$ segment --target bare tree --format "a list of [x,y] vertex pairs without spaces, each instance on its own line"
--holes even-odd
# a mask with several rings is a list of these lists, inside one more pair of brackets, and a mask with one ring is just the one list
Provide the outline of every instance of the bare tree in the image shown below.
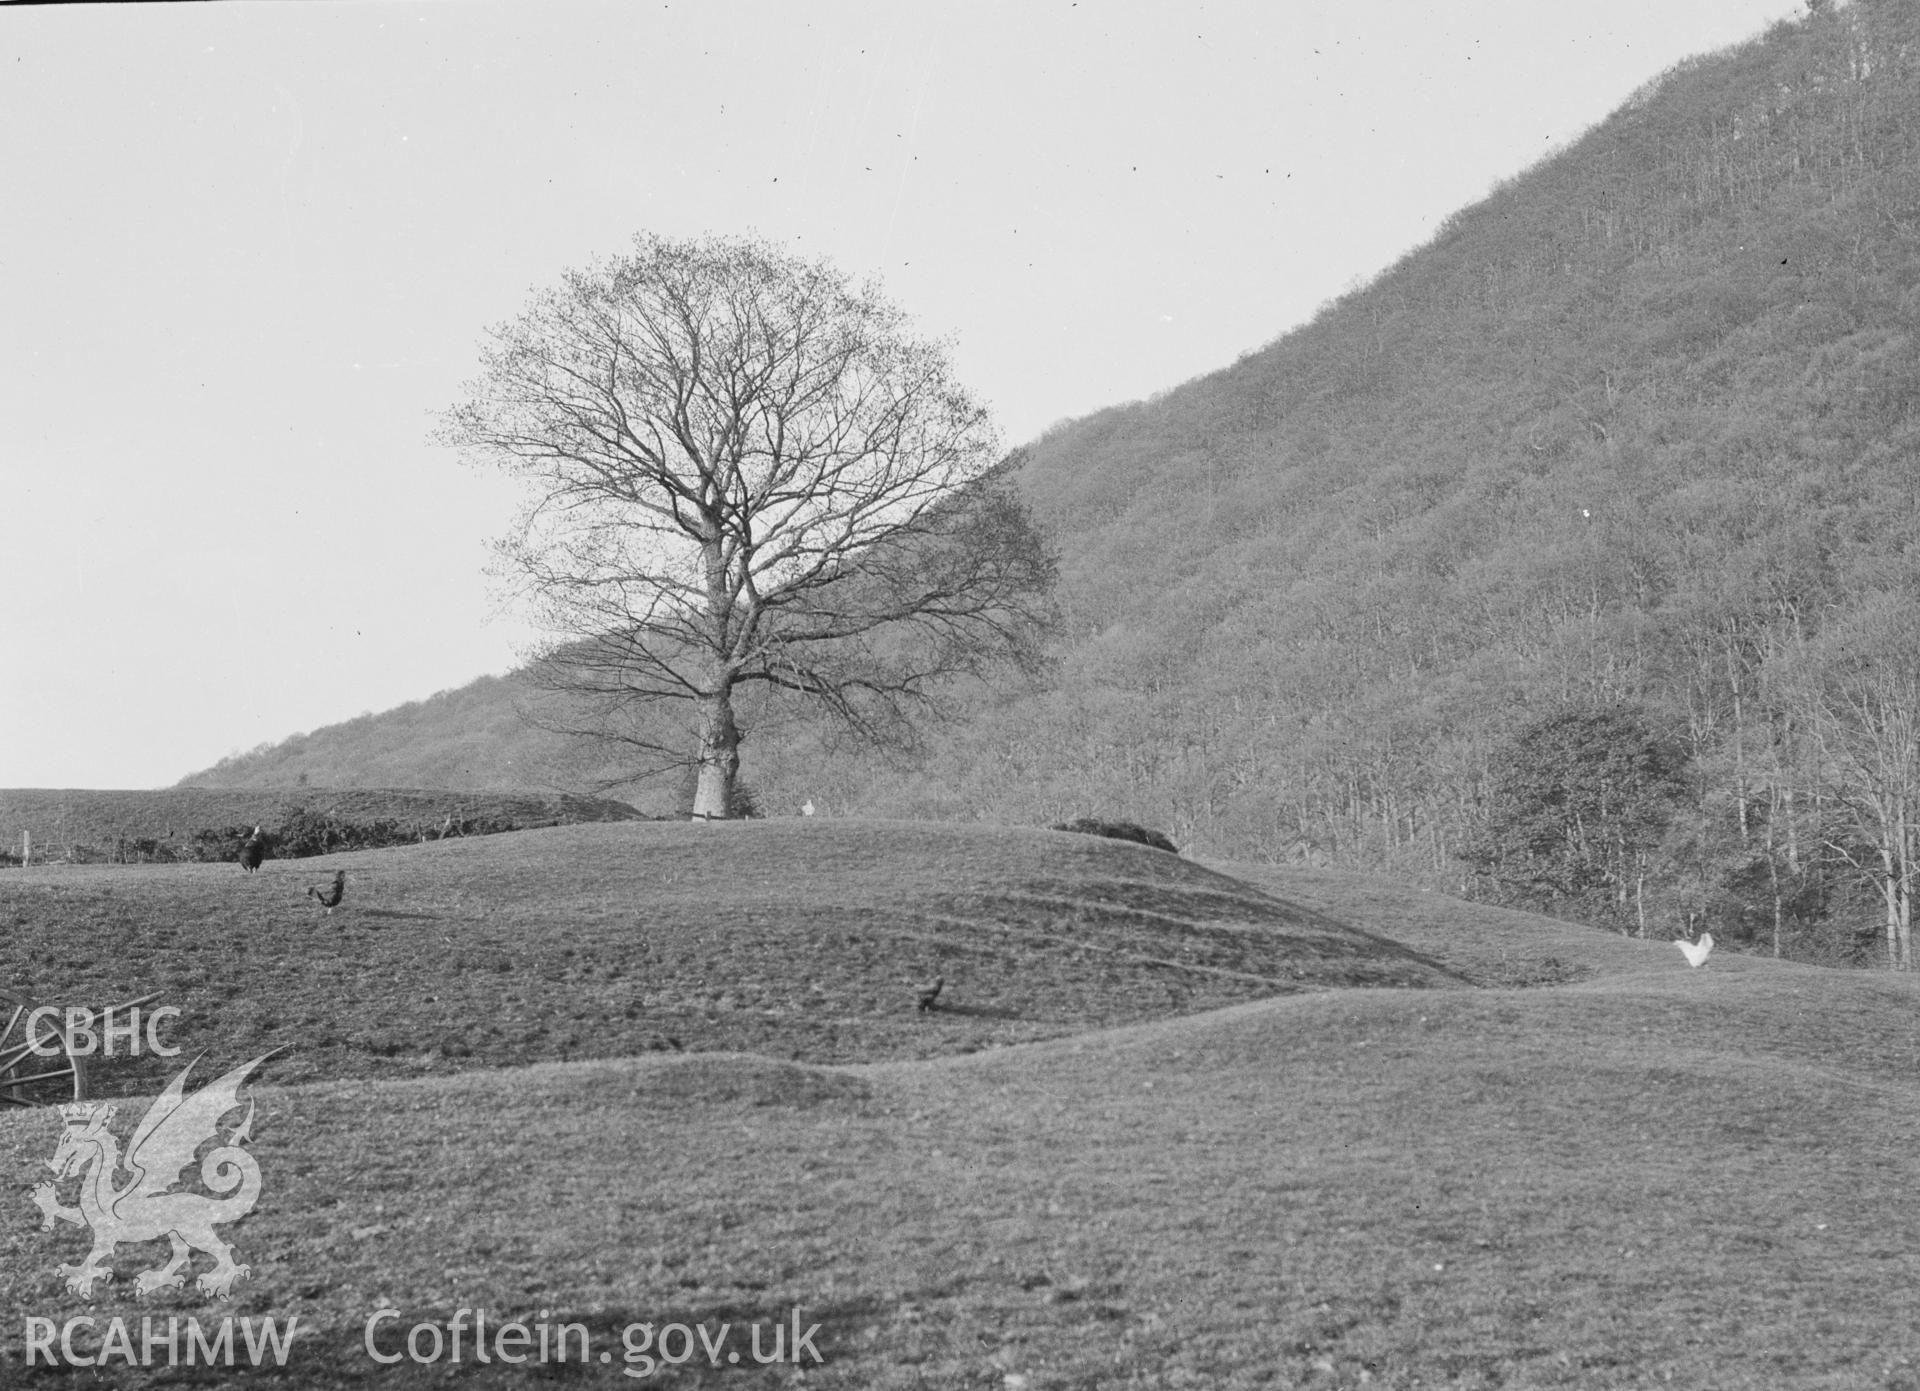
[[1909,595],[1885,592],[1869,595],[1849,617],[1796,653],[1783,690],[1809,733],[1818,764],[1815,796],[1826,795],[1846,814],[1845,834],[1825,837],[1827,849],[1871,880],[1883,901],[1887,965],[1896,970],[1913,970],[1911,935],[1915,895],[1920,886],[1920,626]]
[[957,384],[941,346],[913,336],[903,314],[870,285],[855,286],[825,263],[802,261],[754,239],[671,241],[643,234],[630,253],[572,273],[489,337],[480,376],[446,417],[441,435],[475,463],[496,465],[532,484],[528,507],[498,549],[500,568],[552,638],[535,672],[590,713],[593,729],[648,755],[647,773],[696,764],[695,817],[730,816],[744,730],[739,696],[804,696],[868,739],[905,738],[954,679],[1035,664],[1053,566],[1003,467],[988,412]]

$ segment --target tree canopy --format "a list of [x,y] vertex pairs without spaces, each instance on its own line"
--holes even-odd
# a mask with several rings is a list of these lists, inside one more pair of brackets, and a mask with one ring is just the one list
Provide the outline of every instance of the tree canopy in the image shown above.
[[[1053,566],[1003,468],[989,412],[956,381],[942,346],[919,337],[880,290],[751,238],[674,241],[643,234],[629,253],[571,273],[488,339],[481,375],[447,416],[442,437],[477,463],[500,467],[530,483],[528,507],[498,549],[501,572],[554,639],[535,668],[588,713],[581,729],[625,742],[659,768],[697,765],[696,816],[729,816],[743,731],[737,697],[802,696],[869,740],[905,740],[948,682],[1036,661]],[[676,723],[661,712],[677,705],[689,714]]]
[[1468,843],[1465,855],[1504,898],[1568,916],[1583,916],[1645,931],[1644,887],[1654,856],[1687,795],[1685,749],[1638,710],[1628,707],[1595,710],[1576,707],[1557,711],[1529,725],[1496,751],[1489,771],[1486,819],[1481,833]]

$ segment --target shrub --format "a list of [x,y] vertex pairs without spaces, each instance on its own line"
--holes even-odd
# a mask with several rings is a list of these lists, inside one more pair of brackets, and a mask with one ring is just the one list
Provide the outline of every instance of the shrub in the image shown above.
[[[356,821],[299,807],[263,837],[271,858],[301,858],[351,850],[374,849],[416,844],[425,839],[447,836],[481,836],[525,829],[515,817],[498,815],[458,816],[426,825],[385,817],[369,821]],[[195,830],[184,846],[176,848],[162,842],[132,841],[128,845],[156,859],[177,858],[201,862],[236,861],[253,828],[247,825]],[[549,819],[536,824],[559,824]]]
[[1145,828],[1133,823],[1104,821],[1092,818],[1081,817],[1069,822],[1055,825],[1051,829],[1129,841],[1178,855],[1179,851],[1173,842],[1163,833]]
[[184,858],[194,862],[232,862],[238,860],[241,847],[252,834],[253,826],[229,826],[222,828],[203,828],[193,832],[184,850]]
[[1602,708],[1562,707],[1528,725],[1491,756],[1486,825],[1464,848],[1463,859],[1494,888],[1495,900],[1624,928],[1640,924],[1643,888],[1687,790],[1688,753],[1665,720],[1641,708],[1623,705]]
[[345,824],[326,814],[311,812],[303,808],[291,812],[274,833],[275,846],[283,857],[305,857],[325,854],[340,849],[350,848],[350,839]]

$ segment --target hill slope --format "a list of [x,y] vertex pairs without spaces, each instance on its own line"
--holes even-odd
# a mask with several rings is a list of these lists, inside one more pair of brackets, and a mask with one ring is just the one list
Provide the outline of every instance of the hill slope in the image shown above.
[[[1056,429],[1028,448],[1018,476],[1060,547],[1065,626],[1052,688],[1035,697],[979,700],[908,773],[799,737],[748,743],[745,772],[767,805],[870,814],[1047,822],[1090,811],[1162,827],[1201,853],[1273,862],[1300,855],[1624,922],[1643,912],[1657,933],[1694,927],[1823,959],[1857,959],[1875,950],[1875,894],[1828,845],[1871,863],[1875,836],[1857,718],[1879,672],[1920,663],[1920,632],[1900,620],[1920,586],[1906,543],[1920,519],[1913,465],[1920,432],[1920,17],[1898,0],[1855,0],[1674,70],[1574,144],[1455,216],[1437,238],[1306,326],[1203,380]],[[1616,872],[1585,896],[1476,877],[1467,861],[1498,794],[1494,769],[1516,732],[1565,707],[1633,711],[1684,751],[1689,792],[1631,875]],[[236,764],[234,777],[292,768],[283,757]],[[1905,689],[1893,715],[1920,714],[1920,691]]]
[[1202,853],[1272,861],[1299,854],[1487,891],[1462,862],[1498,800],[1497,768],[1515,733],[1560,710],[1631,711],[1684,754],[1689,792],[1641,868],[1581,901],[1539,892],[1532,901],[1630,922],[1639,906],[1662,934],[1705,923],[1724,939],[1769,939],[1782,918],[1786,949],[1844,958],[1877,927],[1872,893],[1847,903],[1850,867],[1818,858],[1824,840],[1867,862],[1878,844],[1870,777],[1875,724],[1920,714],[1920,694],[1879,675],[1920,660],[1906,614],[1920,585],[1907,542],[1920,518],[1913,466],[1920,439],[1920,16],[1907,4],[1858,0],[1671,72],[1573,145],[1457,215],[1436,239],[1302,328],[1207,379],[1060,428],[1030,446],[1022,481],[1059,536],[1071,636],[1052,692],[979,717],[926,772],[868,782],[857,805],[1042,819],[1085,805],[1166,828]]
[[[301,1386],[441,1385],[451,1368],[407,1362],[377,1372],[362,1347],[370,1313],[395,1308],[376,1345],[402,1351],[408,1327],[483,1308],[493,1329],[511,1319],[580,1324],[598,1351],[667,1387],[739,1385],[750,1325],[819,1325],[808,1385],[881,1390],[931,1385],[1457,1387],[1678,1385],[1750,1391],[1913,1386],[1920,1359],[1910,1280],[1920,1221],[1905,1198],[1920,1174],[1908,1133],[1915,1106],[1914,981],[1739,958],[1690,972],[1673,951],[1344,877],[1272,871],[1269,890],[1343,921],[1372,941],[1400,921],[1459,943],[1456,968],[1591,948],[1584,980],[1550,989],[1319,990],[967,1056],[830,1068],[731,1053],[560,1063],[442,1077],[258,1087],[253,1147],[266,1182],[259,1208],[232,1232],[252,1272],[229,1307],[170,1290],[137,1301],[124,1278],[89,1305],[63,1293],[53,1267],[76,1256],[82,1233],[23,1229],[0,1275],[0,1318],[93,1316],[76,1345],[90,1352],[107,1320],[175,1315],[300,1318],[285,1373]],[[1008,832],[975,845],[1031,869],[1070,849],[1126,881],[1248,901],[1229,881],[1143,850]],[[673,1367],[625,1362],[627,1328],[678,1322],[732,1340]],[[52,1148],[55,1117],[0,1114],[0,1173],[29,1182]],[[889,906],[882,867],[851,853],[833,859],[853,905]],[[846,849],[871,836],[909,872],[924,828],[851,827]],[[655,827],[589,827],[536,833],[575,854]],[[313,979],[334,981],[330,941],[317,933],[282,948]],[[462,1382],[521,1385],[527,1369],[472,1362],[470,1334]],[[214,1041],[222,1064],[255,1044],[226,1034]],[[434,847],[393,860],[423,879]],[[130,1386],[178,1374],[112,1369]],[[196,872],[126,869],[127,883]],[[534,839],[475,842],[501,853]],[[656,846],[657,869],[685,866]]]
[[537,696],[517,674],[484,676],[462,686],[373,715],[364,715],[229,757],[213,767],[183,776],[179,786],[211,788],[287,788],[302,784],[332,788],[373,787],[428,787],[464,790],[577,788],[579,782],[565,780],[570,756],[565,740],[535,728],[522,716]]
[[[9,871],[0,883],[0,989],[44,1003],[102,1005],[152,993],[181,1010],[180,1047],[286,1047],[281,1079],[412,1075],[663,1050],[742,1050],[814,1062],[851,1062],[967,1051],[1332,985],[1459,986],[1467,977],[1373,934],[1286,903],[1166,852],[1056,831],[795,819],[724,824],[619,822],[271,862],[250,878],[230,865],[88,866]],[[103,1070],[102,1085],[125,1090],[150,1085],[163,1065],[149,1058]],[[346,901],[325,917],[304,891],[345,871]],[[946,981],[935,1012],[917,1011],[918,990],[938,977]]]

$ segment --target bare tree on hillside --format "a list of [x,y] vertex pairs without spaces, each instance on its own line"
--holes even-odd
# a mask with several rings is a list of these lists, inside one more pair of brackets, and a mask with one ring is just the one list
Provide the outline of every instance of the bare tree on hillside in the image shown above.
[[1882,902],[1887,965],[1896,970],[1914,969],[1911,935],[1916,892],[1920,892],[1920,626],[1909,594],[1876,593],[1831,631],[1797,651],[1781,691],[1808,732],[1817,763],[1814,796],[1826,796],[1844,811],[1846,836],[1827,836],[1826,848],[1871,880]]
[[446,417],[441,439],[532,484],[530,500],[513,533],[497,545],[500,566],[554,640],[536,663],[537,677],[590,714],[580,725],[646,753],[650,772],[696,764],[695,817],[730,816],[744,730],[737,698],[752,690],[807,698],[868,739],[906,738],[952,678],[1035,663],[1053,566],[1003,467],[987,411],[956,383],[941,347],[912,336],[903,314],[870,286],[854,286],[825,263],[800,261],[760,241],[725,239],[677,242],[641,235],[630,253],[571,274],[489,338],[480,376]]

